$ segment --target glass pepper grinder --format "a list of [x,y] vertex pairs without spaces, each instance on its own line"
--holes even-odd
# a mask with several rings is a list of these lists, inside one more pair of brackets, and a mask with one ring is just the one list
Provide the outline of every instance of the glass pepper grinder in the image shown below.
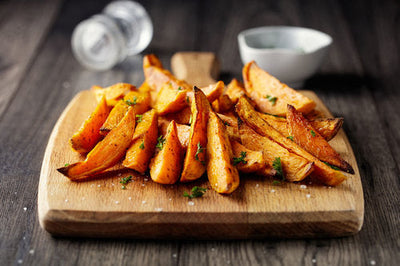
[[136,2],[130,1],[114,1],[107,5],[101,14],[97,14],[86,20],[80,22],[74,30],[71,43],[73,52],[77,60],[84,66],[90,69],[99,71],[109,69],[121,62],[128,56],[137,54],[144,50],[149,44],[153,35],[153,26],[150,18],[143,6]]

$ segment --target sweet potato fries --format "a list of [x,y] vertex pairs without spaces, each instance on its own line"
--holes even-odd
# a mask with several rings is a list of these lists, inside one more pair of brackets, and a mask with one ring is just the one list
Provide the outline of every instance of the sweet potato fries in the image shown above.
[[143,62],[145,81],[139,88],[125,83],[119,83],[106,88],[95,86],[92,89],[99,105],[70,140],[71,146],[77,153],[86,154],[86,160],[56,169],[73,181],[88,180],[118,164],[143,174],[148,174],[154,182],[162,184],[173,184],[177,182],[189,182],[202,177],[206,172],[211,186],[216,192],[224,194],[232,193],[239,185],[240,179],[249,174],[293,182],[300,181],[311,175],[325,184],[335,186],[346,180],[354,171],[351,165],[343,159],[341,155],[330,146],[329,142],[339,131],[343,123],[343,118],[316,117],[315,102],[297,91],[282,83],[257,66],[255,62],[247,63],[243,69],[244,84],[235,79],[225,87],[223,81],[201,88],[178,79],[161,65],[160,60],[154,55],[146,55]]

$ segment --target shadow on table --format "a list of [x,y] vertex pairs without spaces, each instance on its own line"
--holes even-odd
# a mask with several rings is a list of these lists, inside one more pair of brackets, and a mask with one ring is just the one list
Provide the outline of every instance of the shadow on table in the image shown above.
[[318,74],[312,77],[306,81],[302,89],[309,90],[329,90],[334,91],[340,93],[358,93],[359,90],[362,89],[372,83],[372,78],[368,77],[361,76],[356,74],[346,73],[341,74],[333,73],[328,73],[324,74]]

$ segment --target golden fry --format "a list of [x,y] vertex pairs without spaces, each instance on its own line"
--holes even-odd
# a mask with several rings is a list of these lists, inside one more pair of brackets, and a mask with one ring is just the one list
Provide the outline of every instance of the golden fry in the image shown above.
[[335,186],[340,184],[347,179],[347,176],[342,172],[333,169],[303,149],[294,142],[284,136],[277,131],[272,127],[258,114],[247,100],[243,97],[239,99],[236,109],[239,116],[254,130],[259,134],[267,137],[277,143],[281,146],[285,148],[292,153],[294,153],[314,163],[314,173],[324,184]]
[[143,115],[135,130],[135,134],[133,135],[131,144],[126,154],[125,160],[123,162],[123,166],[134,170],[138,172],[143,174],[147,171],[150,160],[153,156],[155,147],[157,142],[158,130],[158,118],[157,114],[154,109],[153,109],[143,114]]
[[87,156],[85,161],[75,163],[68,166],[57,169],[60,173],[66,176],[71,180],[74,181],[90,179],[94,175],[103,171],[111,167],[121,160],[130,144],[135,130],[135,116],[134,111],[130,108],[118,126],[112,130],[110,132],[103,140],[99,142]]
[[165,184],[173,184],[179,179],[183,161],[183,150],[180,143],[178,136],[177,128],[175,122],[171,121],[167,129],[167,132],[164,139],[160,139],[157,149],[161,149],[150,162],[150,176],[152,180],[158,183]]
[[196,87],[194,87],[194,100],[191,107],[192,111],[192,120],[190,132],[190,136],[189,143],[185,157],[183,169],[180,180],[183,182],[192,181],[200,178],[205,171],[205,166],[206,158],[204,150],[207,144],[207,125],[209,110],[210,108],[209,103],[206,97],[202,91]]
[[303,115],[292,106],[288,104],[287,118],[289,133],[293,138],[295,142],[307,151],[316,157],[320,160],[326,162],[343,170],[350,173],[354,174],[353,168],[345,161],[341,157],[328,143],[312,126]]
[[256,103],[257,107],[260,111],[281,116],[286,116],[286,105],[290,104],[296,107],[300,112],[307,113],[314,109],[316,105],[314,101],[310,99],[284,84],[268,73],[257,66],[255,62],[253,61],[244,66],[243,71],[243,78],[246,91],[252,100]]
[[230,142],[223,123],[213,111],[210,111],[209,115],[209,119],[207,127],[207,147],[206,151],[207,155],[207,174],[211,186],[216,192],[224,194],[230,194],[238,187],[240,182],[238,170],[232,163],[233,154]]
[[80,128],[79,131],[74,134],[70,140],[70,142],[72,149],[80,153],[87,153],[93,149],[93,148],[98,142],[101,138],[100,132],[100,128],[103,124],[107,118],[110,112],[108,107],[104,96],[103,96],[96,108],[93,112]]

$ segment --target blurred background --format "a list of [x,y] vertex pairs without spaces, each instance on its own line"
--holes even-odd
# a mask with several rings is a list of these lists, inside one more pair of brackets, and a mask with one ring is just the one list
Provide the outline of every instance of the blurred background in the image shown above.
[[[154,32],[151,43],[142,54],[154,53],[159,56],[168,69],[171,55],[179,51],[210,51],[216,53],[221,61],[222,80],[227,81],[232,77],[240,77],[242,64],[239,54],[237,35],[243,30],[255,27],[271,25],[288,25],[314,28],[332,36],[334,42],[320,72],[324,74],[350,74],[342,77],[356,81],[360,70],[355,59],[351,60],[357,54],[356,49],[367,50],[371,53],[379,53],[380,50],[397,49],[379,41],[374,36],[385,33],[368,26],[375,14],[374,2],[347,3],[347,1],[330,1],[326,2],[312,1],[235,1],[173,1],[139,1],[148,12],[153,22]],[[74,77],[75,87],[85,87],[79,77],[84,76],[83,80],[99,83],[104,86],[122,79],[128,82],[140,83],[142,77],[137,62],[141,60],[140,56],[130,57],[111,71],[106,73],[92,73],[80,66],[72,56],[70,43],[73,30],[79,22],[99,13],[111,1],[55,1],[3,1],[3,29],[11,24],[16,15],[5,10],[12,9],[19,13],[23,11],[23,20],[18,23],[21,28],[9,29],[13,46],[19,42],[30,43],[26,53],[43,41],[48,47],[40,51],[48,57],[55,53],[54,57],[65,62],[63,73],[69,72],[68,76]],[[29,39],[33,27],[50,30],[47,39],[40,38],[45,35],[43,30]],[[390,64],[396,57],[386,58],[388,62],[374,62],[368,66],[367,72],[373,73],[375,63]],[[383,27],[392,27],[391,21],[386,20],[377,25]],[[349,57],[352,62],[339,65],[341,58]],[[2,60],[10,56],[10,52],[3,48]],[[388,12],[385,16],[391,16],[390,4],[381,12]],[[360,32],[368,29],[369,35],[360,36]],[[361,60],[374,60],[374,54]],[[365,14],[365,16],[355,16],[355,14]],[[346,37],[351,36],[351,42]],[[21,56],[20,50],[16,56]]]

